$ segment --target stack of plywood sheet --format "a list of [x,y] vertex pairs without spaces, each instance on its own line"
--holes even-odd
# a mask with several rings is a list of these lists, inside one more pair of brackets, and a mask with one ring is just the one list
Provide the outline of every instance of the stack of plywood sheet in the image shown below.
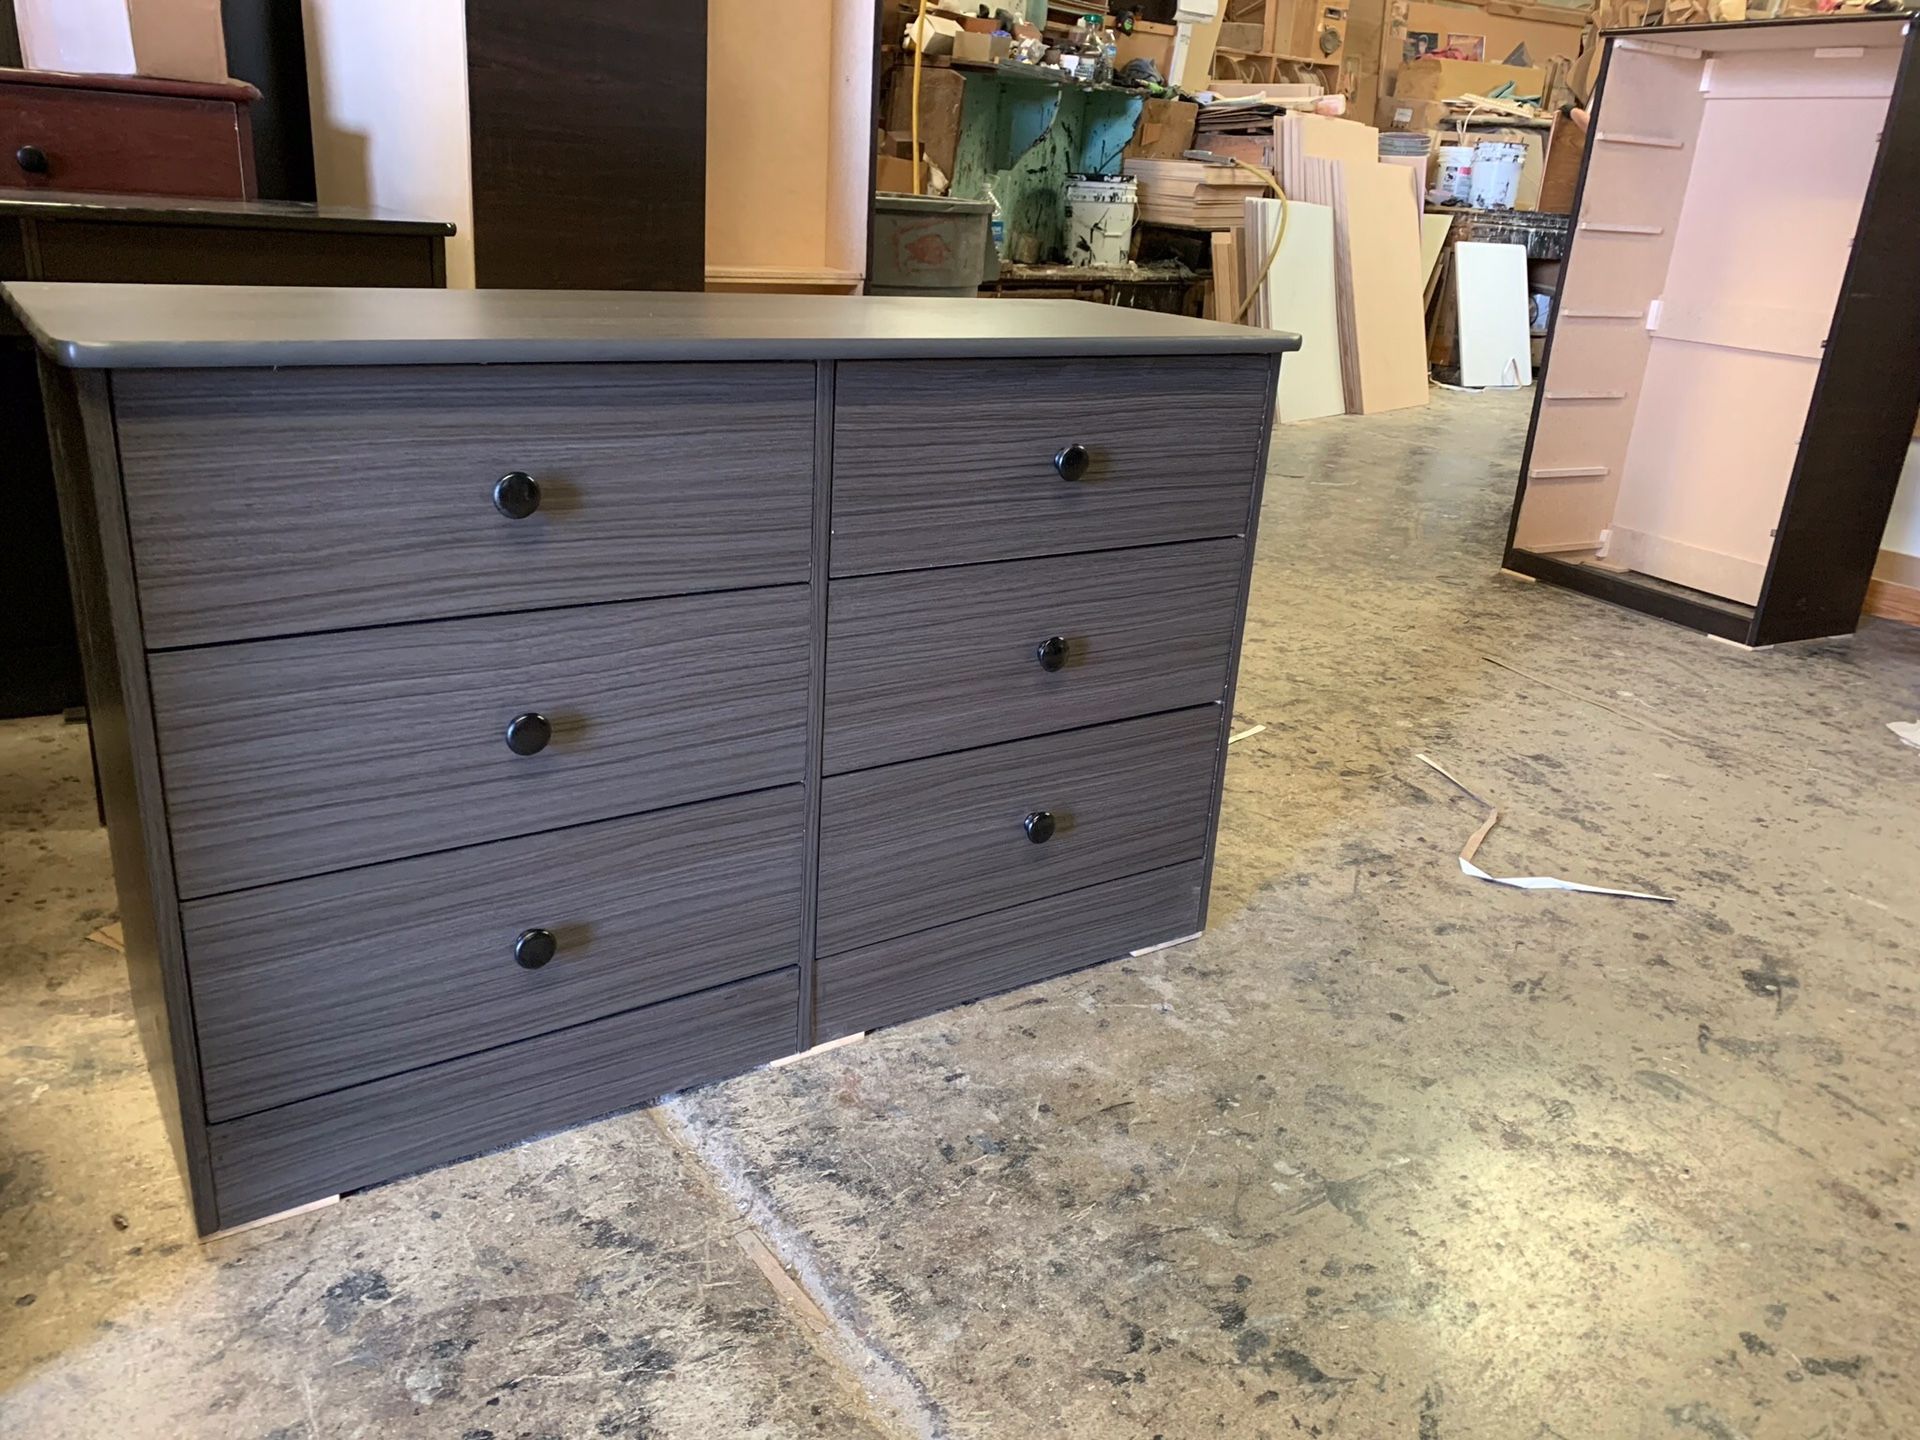
[[[1278,199],[1247,200],[1247,219],[1239,255],[1251,298],[1245,319],[1252,325],[1298,333],[1303,346],[1282,365],[1277,398],[1277,418],[1285,423],[1341,414],[1345,411],[1336,292],[1333,212],[1326,206],[1295,201],[1285,205]],[[1220,249],[1216,243],[1216,276],[1221,268]]]
[[1212,229],[1238,229],[1244,222],[1244,201],[1266,193],[1266,186],[1258,176],[1236,165],[1185,160],[1127,159],[1124,172],[1138,182],[1137,219],[1146,222]]
[[1374,127],[1318,115],[1288,114],[1275,119],[1275,147],[1283,188],[1292,200],[1328,207],[1332,214],[1341,369],[1347,411],[1366,414],[1428,403],[1419,192],[1408,167],[1380,163]]

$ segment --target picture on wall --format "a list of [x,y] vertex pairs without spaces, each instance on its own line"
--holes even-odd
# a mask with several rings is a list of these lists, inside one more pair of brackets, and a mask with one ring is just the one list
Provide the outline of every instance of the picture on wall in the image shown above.
[[1449,58],[1479,62],[1485,60],[1485,37],[1479,35],[1447,34],[1446,52]]
[[1436,32],[1413,32],[1409,31],[1404,44],[1403,60],[1411,61],[1423,58],[1440,49],[1440,35]]

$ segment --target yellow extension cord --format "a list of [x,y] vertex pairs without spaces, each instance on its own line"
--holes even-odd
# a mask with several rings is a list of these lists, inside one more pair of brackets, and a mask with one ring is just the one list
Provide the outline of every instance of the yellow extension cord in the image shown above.
[[1234,157],[1233,164],[1253,174],[1262,180],[1280,200],[1282,207],[1280,224],[1275,240],[1264,261],[1258,274],[1233,318],[1234,323],[1241,323],[1253,304],[1266,280],[1284,241],[1290,213],[1290,202],[1283,189],[1272,174],[1264,169]]

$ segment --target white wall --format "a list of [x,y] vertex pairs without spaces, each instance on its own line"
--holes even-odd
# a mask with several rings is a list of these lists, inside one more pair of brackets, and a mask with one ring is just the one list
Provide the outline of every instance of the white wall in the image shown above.
[[1910,445],[1907,460],[1886,533],[1882,543],[1882,549],[1907,555],[1920,556],[1920,438]]
[[450,221],[459,228],[447,247],[448,285],[471,288],[474,276],[464,0],[302,0],[314,136],[318,200],[322,203],[369,207],[411,217]]

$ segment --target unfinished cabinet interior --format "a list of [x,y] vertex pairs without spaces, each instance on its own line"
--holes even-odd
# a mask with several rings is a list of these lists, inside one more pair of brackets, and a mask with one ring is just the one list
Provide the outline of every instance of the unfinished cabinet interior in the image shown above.
[[1506,558],[1507,567],[1754,646],[1854,630],[1906,451],[1920,370],[1887,362],[1920,349],[1920,279],[1911,262],[1920,204],[1920,104],[1911,23],[1906,17],[1807,20],[1610,34],[1564,278],[1527,445]]

